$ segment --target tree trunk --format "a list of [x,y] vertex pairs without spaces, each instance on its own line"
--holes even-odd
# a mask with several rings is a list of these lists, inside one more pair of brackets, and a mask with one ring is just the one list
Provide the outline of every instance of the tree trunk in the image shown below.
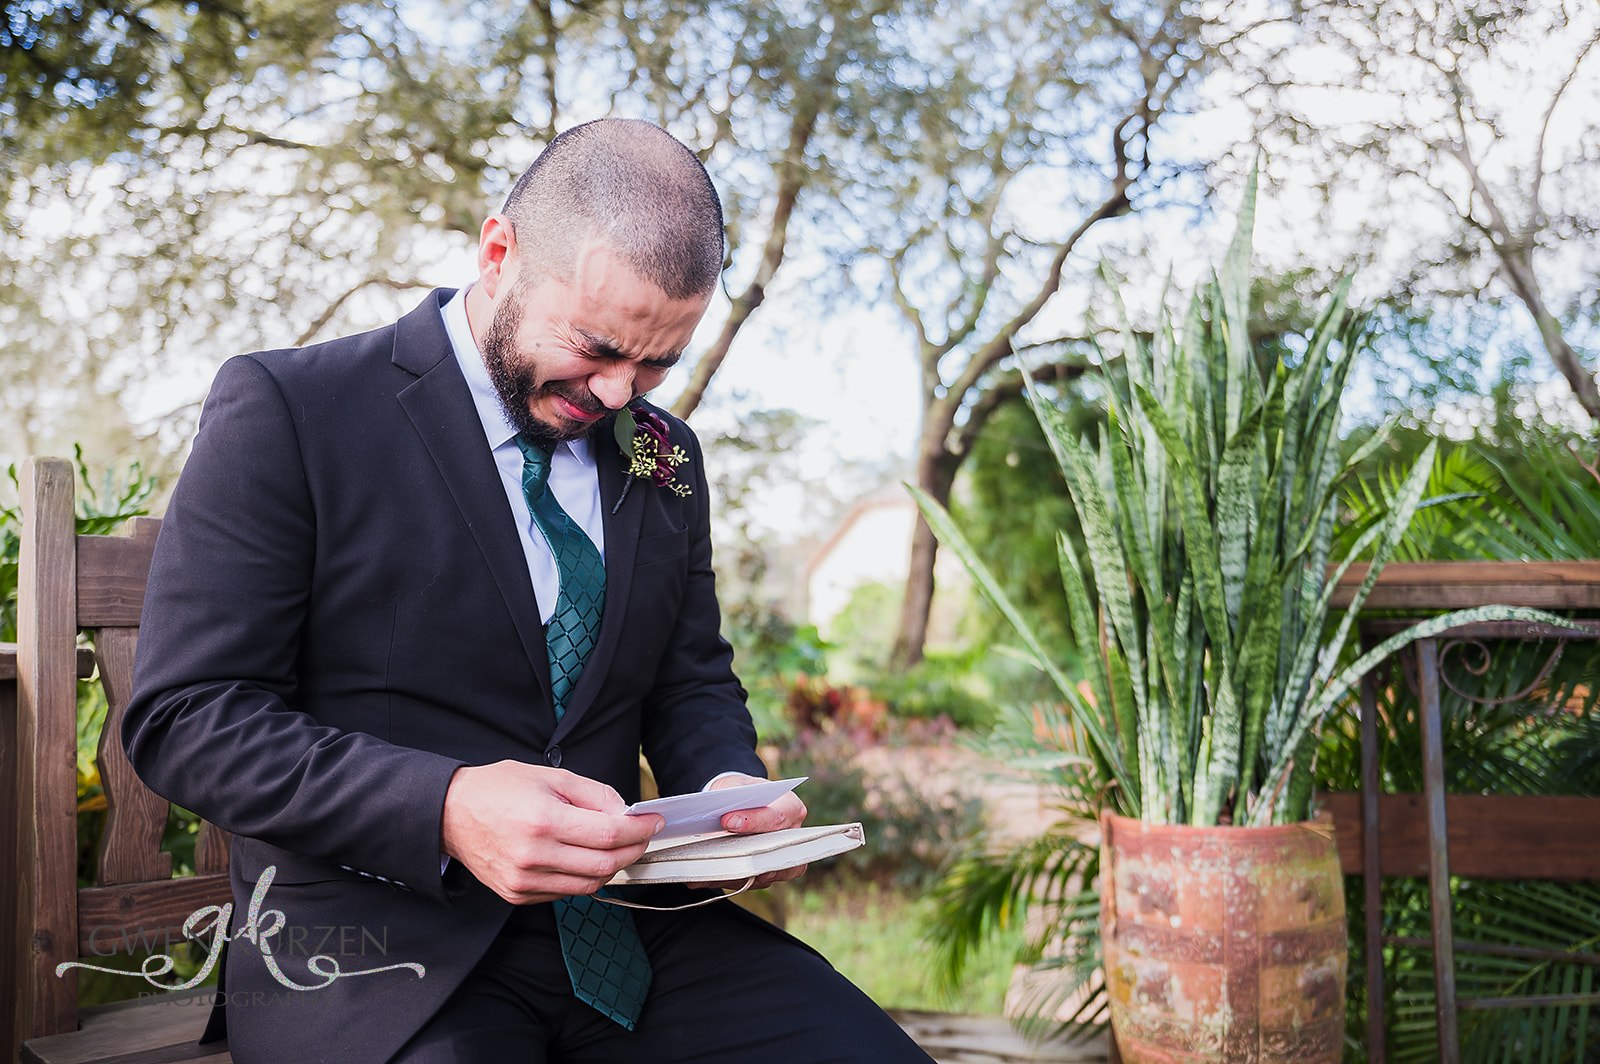
[[1577,400],[1592,419],[1600,422],[1600,392],[1593,374],[1585,367],[1581,358],[1568,342],[1559,323],[1544,302],[1542,291],[1529,254],[1525,249],[1510,249],[1497,246],[1505,275],[1513,291],[1530,311],[1547,352],[1558,370],[1570,385]]
[[766,291],[784,260],[789,227],[800,193],[810,177],[804,166],[805,151],[816,129],[819,110],[813,101],[796,113],[791,128],[790,140],[784,156],[775,167],[778,176],[775,206],[757,273],[745,290],[735,299],[716,342],[698,361],[686,389],[673,405],[672,414],[686,421],[701,402],[711,380],[724,361],[738,332],[764,300]]
[[[939,543],[928,525],[919,515],[913,533],[909,566],[898,629],[891,656],[891,667],[898,670],[912,667],[923,660],[935,584],[935,568]],[[925,434],[918,463],[917,486],[942,506],[948,507],[959,458],[944,447],[944,431],[935,435]]]

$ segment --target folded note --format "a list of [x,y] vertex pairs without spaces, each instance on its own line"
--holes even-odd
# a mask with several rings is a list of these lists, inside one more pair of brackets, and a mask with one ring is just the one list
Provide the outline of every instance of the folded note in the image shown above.
[[652,813],[663,816],[667,824],[655,837],[655,842],[721,832],[721,818],[728,813],[740,810],[762,808],[794,789],[809,777],[799,777],[777,781],[771,781],[679,795],[634,803],[625,812],[630,815]]

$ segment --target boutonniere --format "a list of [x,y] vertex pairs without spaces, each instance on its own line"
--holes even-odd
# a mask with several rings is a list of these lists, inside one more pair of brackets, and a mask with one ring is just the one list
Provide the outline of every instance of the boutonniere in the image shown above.
[[676,471],[690,460],[683,448],[671,443],[667,421],[637,401],[618,412],[614,426],[615,438],[624,457],[627,479],[611,513],[619,511],[635,479],[645,478],[681,497],[685,497],[693,493],[689,487],[676,479]]

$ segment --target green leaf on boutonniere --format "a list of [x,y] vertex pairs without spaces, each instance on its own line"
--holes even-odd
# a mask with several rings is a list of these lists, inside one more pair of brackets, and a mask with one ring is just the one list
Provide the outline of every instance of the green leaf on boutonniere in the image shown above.
[[614,436],[621,451],[631,462],[635,453],[635,445],[634,440],[637,430],[637,422],[632,412],[625,407],[617,413],[614,423]]

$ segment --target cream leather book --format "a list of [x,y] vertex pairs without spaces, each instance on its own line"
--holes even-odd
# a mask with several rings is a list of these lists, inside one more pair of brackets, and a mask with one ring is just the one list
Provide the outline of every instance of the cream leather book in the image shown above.
[[714,882],[743,880],[842,854],[865,845],[863,825],[858,823],[788,829],[758,834],[711,833],[654,842],[637,862],[620,871],[610,881],[612,885]]

